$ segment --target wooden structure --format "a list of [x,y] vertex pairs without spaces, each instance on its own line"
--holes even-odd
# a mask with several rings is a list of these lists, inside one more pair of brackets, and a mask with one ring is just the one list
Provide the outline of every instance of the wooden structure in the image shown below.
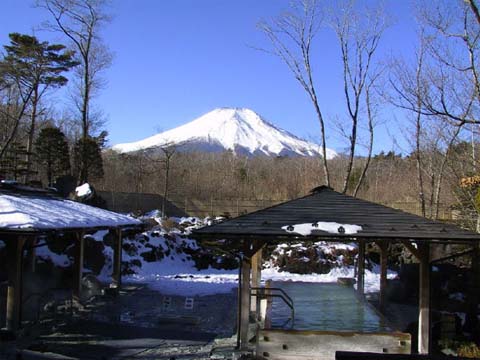
[[[240,285],[240,294],[250,294],[250,288],[258,284],[259,275],[254,275],[255,285],[251,286],[250,273],[252,260],[260,249],[267,244],[282,242],[315,241],[347,242],[357,242],[359,250],[357,278],[357,289],[362,295],[364,287],[364,253],[366,243],[375,243],[380,247],[381,261],[380,300],[382,308],[385,304],[385,297],[388,245],[392,243],[401,243],[416,257],[420,264],[418,351],[422,355],[430,352],[430,265],[432,260],[430,249],[432,245],[449,243],[478,244],[480,240],[480,234],[465,230],[450,224],[430,220],[381,205],[342,194],[322,185],[312,190],[309,195],[217,224],[194,231],[193,237],[205,242],[214,242],[221,239],[223,244],[237,249],[243,258]],[[248,312],[251,307],[250,296],[242,295],[239,302],[240,316],[239,342],[242,349],[247,347]],[[303,229],[310,227],[311,231],[307,233],[295,229],[302,228],[303,223]]]
[[128,216],[115,213],[61,198],[48,191],[12,184],[0,184],[0,239],[6,244],[7,260],[8,283],[6,313],[6,330],[15,331],[19,328],[21,320],[22,286],[22,275],[24,271],[24,251],[29,250],[30,269],[34,269],[35,259],[35,249],[38,245],[38,239],[53,239],[59,234],[71,234],[75,241],[74,258],[74,278],[72,286],[74,297],[80,298],[82,290],[81,286],[84,258],[84,235],[107,228],[115,234],[114,249],[114,262],[112,278],[114,286],[120,287],[121,281],[122,230],[129,228],[141,228],[141,222]]

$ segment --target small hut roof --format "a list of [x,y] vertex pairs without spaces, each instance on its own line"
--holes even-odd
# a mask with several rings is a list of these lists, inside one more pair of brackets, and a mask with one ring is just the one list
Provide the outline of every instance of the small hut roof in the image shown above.
[[193,231],[193,237],[202,238],[244,238],[259,239],[272,238],[326,240],[335,241],[361,238],[372,239],[422,240],[448,242],[457,242],[480,241],[480,234],[457,227],[443,222],[431,220],[378,204],[339,193],[328,187],[323,186],[313,189],[309,195],[216,224]]
[[105,210],[70,200],[66,200],[46,191],[36,191],[30,188],[21,188],[17,187],[13,189],[0,188],[0,231],[7,232],[23,231],[28,232],[39,232],[53,230],[63,230],[116,227],[138,226],[142,222],[132,217]]

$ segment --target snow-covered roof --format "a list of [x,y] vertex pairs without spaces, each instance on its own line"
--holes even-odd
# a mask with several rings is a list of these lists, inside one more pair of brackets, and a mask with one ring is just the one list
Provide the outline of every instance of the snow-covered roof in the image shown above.
[[26,193],[10,191],[2,191],[0,194],[0,230],[32,230],[39,231],[59,229],[66,229],[114,227],[141,225],[140,221],[132,217],[105,210],[69,200],[64,199],[44,193]]

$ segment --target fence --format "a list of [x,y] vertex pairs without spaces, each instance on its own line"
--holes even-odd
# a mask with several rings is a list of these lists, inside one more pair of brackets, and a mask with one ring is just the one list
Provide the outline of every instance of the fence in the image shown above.
[[234,217],[266,208],[288,200],[254,199],[216,199],[212,198],[208,199],[176,198],[169,200],[179,208],[191,216],[205,217],[208,216],[226,216]]
[[[186,213],[192,216],[204,217],[207,216],[218,216],[227,215],[233,217],[263,209],[289,200],[287,199],[280,200],[266,199],[215,199],[213,198],[205,199],[182,198],[178,197],[169,200]],[[421,216],[421,208],[419,203],[415,202],[395,202],[391,203],[385,203],[383,205]],[[450,209],[447,205],[441,204],[439,208],[439,214],[438,219],[442,220],[451,221],[456,219],[456,215],[455,210]],[[427,217],[429,213],[427,209]]]
[[[162,209],[163,197],[157,194],[141,193],[116,192],[110,191],[97,191],[97,194],[101,196],[105,200],[107,208],[113,211],[125,213],[144,213],[153,210]],[[165,205],[166,213],[170,216],[187,216],[181,209],[174,205],[171,201],[167,201]]]
[[[176,196],[168,199],[166,205],[166,213],[170,216],[196,216],[200,217],[213,216],[226,216],[234,217],[266,208],[290,200],[288,199],[232,199],[198,198],[187,198]],[[155,194],[97,191],[106,200],[108,209],[119,212],[146,212],[155,209],[161,209],[162,201],[162,196]],[[383,205],[421,216],[421,208],[419,203],[414,201],[398,202],[383,203]],[[448,221],[460,221],[458,211],[452,209],[446,204],[440,204],[438,215],[438,219]],[[464,219],[476,222],[476,216],[471,219]],[[427,209],[427,217],[429,214],[429,209]]]
[[[399,202],[383,203],[383,205],[409,213],[417,215],[422,216],[421,206],[419,202],[411,201],[409,202]],[[448,221],[454,220],[456,216],[455,210],[451,209],[449,205],[443,204],[439,204],[438,219]],[[426,208],[426,216],[429,217],[430,213],[430,209]]]

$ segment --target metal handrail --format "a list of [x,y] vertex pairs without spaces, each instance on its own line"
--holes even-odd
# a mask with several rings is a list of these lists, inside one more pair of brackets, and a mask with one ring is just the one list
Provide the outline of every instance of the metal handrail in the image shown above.
[[[294,303],[292,299],[283,289],[279,288],[251,287],[251,295],[255,296],[258,298],[278,298],[282,299],[285,304],[290,308],[291,312],[290,318],[280,327],[284,327],[291,319],[291,329],[294,325],[295,315],[295,310]],[[273,294],[269,291],[277,291],[281,294]],[[265,292],[268,290],[269,293]]]

